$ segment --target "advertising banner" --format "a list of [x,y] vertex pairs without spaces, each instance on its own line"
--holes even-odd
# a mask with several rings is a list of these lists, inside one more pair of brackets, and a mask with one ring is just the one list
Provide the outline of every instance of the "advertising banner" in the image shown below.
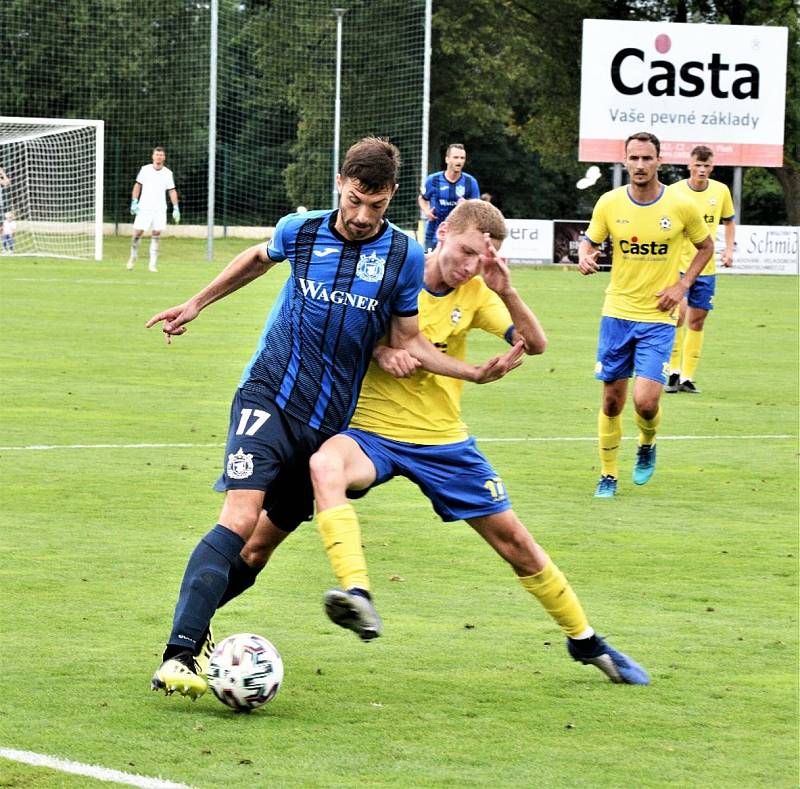
[[624,138],[638,131],[650,131],[660,138],[664,163],[687,163],[691,149],[700,143],[714,149],[716,165],[782,166],[788,30],[783,27],[718,25],[604,20],[583,20],[579,160],[593,162],[622,162]]
[[[800,227],[788,226],[761,226],[737,225],[732,268],[725,268],[717,264],[717,274],[772,274],[797,275],[800,271]],[[724,227],[720,226],[717,234],[716,245],[717,253],[724,248]]]
[[540,263],[552,263],[553,236],[553,222],[546,220],[518,219],[506,219],[508,234],[499,253],[513,262]]
[[[589,226],[589,220],[554,220],[552,259],[555,264],[578,264],[578,248],[585,232]],[[600,246],[600,254],[597,260],[601,271],[610,269],[612,260],[612,247],[607,238]]]

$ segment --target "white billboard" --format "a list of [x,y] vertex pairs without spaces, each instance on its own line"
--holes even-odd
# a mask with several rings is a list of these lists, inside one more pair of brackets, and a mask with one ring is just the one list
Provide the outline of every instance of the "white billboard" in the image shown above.
[[500,254],[512,261],[523,261],[539,263],[551,263],[553,259],[553,222],[546,220],[516,219],[506,219],[508,234],[500,250]]
[[594,162],[622,162],[624,139],[637,131],[650,131],[660,138],[662,159],[668,163],[687,163],[691,149],[700,143],[713,148],[717,165],[782,166],[787,52],[787,28],[768,27],[601,20],[583,20],[579,160]]
[[[797,275],[800,271],[800,228],[793,226],[764,226],[736,225],[733,265],[730,269],[717,265],[717,274],[770,274]],[[724,227],[720,226],[716,237],[717,260],[719,262],[719,253],[724,247]]]

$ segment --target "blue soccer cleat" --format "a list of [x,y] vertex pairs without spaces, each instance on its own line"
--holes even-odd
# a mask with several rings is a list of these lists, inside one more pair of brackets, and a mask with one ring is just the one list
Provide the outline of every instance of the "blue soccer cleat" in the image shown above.
[[617,485],[617,478],[610,475],[602,475],[598,483],[594,495],[596,497],[612,497],[616,495]]
[[601,637],[596,635],[586,641],[588,646],[582,646],[581,641],[567,638],[567,648],[570,655],[573,659],[584,664],[590,664],[594,665],[607,675],[612,683],[621,684],[648,685],[650,681],[647,671],[626,655],[614,649]]
[[656,447],[654,443],[650,445],[640,445],[637,450],[636,464],[633,470],[633,482],[637,485],[643,485],[647,483],[653,475],[656,463]]
[[382,622],[372,603],[368,593],[359,589],[351,589],[346,591],[335,589],[324,593],[324,607],[329,618],[336,624],[344,628],[351,629],[363,640],[367,641],[379,637],[382,631]]

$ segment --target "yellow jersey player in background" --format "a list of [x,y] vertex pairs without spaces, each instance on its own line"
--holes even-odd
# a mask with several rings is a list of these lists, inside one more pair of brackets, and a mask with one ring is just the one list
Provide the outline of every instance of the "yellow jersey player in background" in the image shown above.
[[[682,392],[699,393],[694,378],[701,354],[704,340],[704,325],[709,311],[714,308],[713,301],[716,288],[716,262],[714,254],[687,293],[686,299],[681,302],[675,340],[670,361],[670,374],[664,391],[668,393]],[[725,245],[719,259],[723,267],[732,267],[735,238],[735,213],[732,199],[728,186],[709,177],[714,169],[713,152],[708,146],[697,146],[691,151],[689,167],[690,177],[673,184],[669,188],[689,198],[700,209],[713,241],[721,221],[724,225]],[[691,243],[685,242],[680,272],[684,272],[691,262],[695,251]]]
[[[654,473],[656,460],[656,435],[661,418],[660,401],[673,345],[679,304],[713,253],[713,243],[701,214],[688,200],[659,181],[660,143],[655,135],[641,131],[625,140],[625,164],[631,183],[603,194],[594,207],[592,220],[579,247],[579,271],[586,276],[598,271],[599,246],[609,235],[613,243],[612,270],[602,312],[595,375],[603,384],[602,404],[598,417],[601,476],[594,494],[598,497],[616,496],[619,473],[618,455],[622,434],[621,414],[627,398],[628,378],[634,375],[633,400],[640,440],[632,479],[637,486],[647,483]],[[697,250],[682,279],[678,276],[685,237]]]
[[[375,350],[349,429],[325,442],[310,460],[319,529],[330,561],[341,588],[328,591],[324,599],[327,616],[367,641],[380,635],[383,625],[373,605],[357,513],[347,498],[360,498],[371,488],[400,475],[409,478],[428,497],[442,521],[464,520],[511,566],[523,588],[534,596],[567,635],[567,650],[574,660],[599,667],[613,682],[644,685],[650,681],[646,671],[595,634],[570,583],[513,512],[503,480],[479,450],[461,418],[462,382],[418,370],[418,361],[404,351],[380,345]],[[529,355],[544,352],[547,338],[536,316],[513,288],[509,267],[497,252],[507,231],[499,209],[482,200],[462,201],[437,230],[437,245],[425,258],[424,287],[418,298],[420,330],[445,354],[463,360],[469,331],[480,328],[514,345],[522,344]]]

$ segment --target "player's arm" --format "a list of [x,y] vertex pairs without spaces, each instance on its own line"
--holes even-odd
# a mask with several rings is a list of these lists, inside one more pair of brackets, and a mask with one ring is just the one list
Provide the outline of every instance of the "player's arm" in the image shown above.
[[428,200],[427,201],[421,193],[417,198],[418,205],[422,213],[427,219],[431,220],[435,220],[435,210],[431,208],[431,206]]
[[714,252],[714,244],[709,234],[702,242],[692,242],[697,250],[695,255],[681,279],[668,288],[655,294],[659,297],[658,308],[665,312],[669,312],[685,298],[688,291],[692,286]]
[[735,242],[735,237],[736,225],[735,220],[732,218],[727,220],[723,219],[724,227],[725,247],[721,254],[720,259],[724,267],[731,267],[733,264],[733,254]]
[[487,383],[497,380],[520,365],[522,361],[523,345],[521,341],[514,344],[510,350],[503,354],[492,358],[480,366],[471,365],[441,352],[419,331],[417,316],[401,316],[393,315],[390,329],[390,345],[394,348],[406,351],[418,361],[423,369],[429,372],[478,383]]
[[510,313],[514,327],[512,338],[513,344],[522,340],[525,352],[529,355],[541,354],[545,351],[547,343],[546,335],[537,317],[512,285],[510,271],[506,259],[500,256],[491,239],[489,234],[485,233],[486,250],[481,256],[481,274],[485,284],[499,296]]
[[262,275],[276,263],[267,253],[267,246],[263,243],[253,246],[238,254],[215,279],[187,301],[155,315],[146,323],[146,329],[164,320],[162,328],[168,344],[172,337],[185,333],[187,323],[194,319],[204,308],[237,290]]

